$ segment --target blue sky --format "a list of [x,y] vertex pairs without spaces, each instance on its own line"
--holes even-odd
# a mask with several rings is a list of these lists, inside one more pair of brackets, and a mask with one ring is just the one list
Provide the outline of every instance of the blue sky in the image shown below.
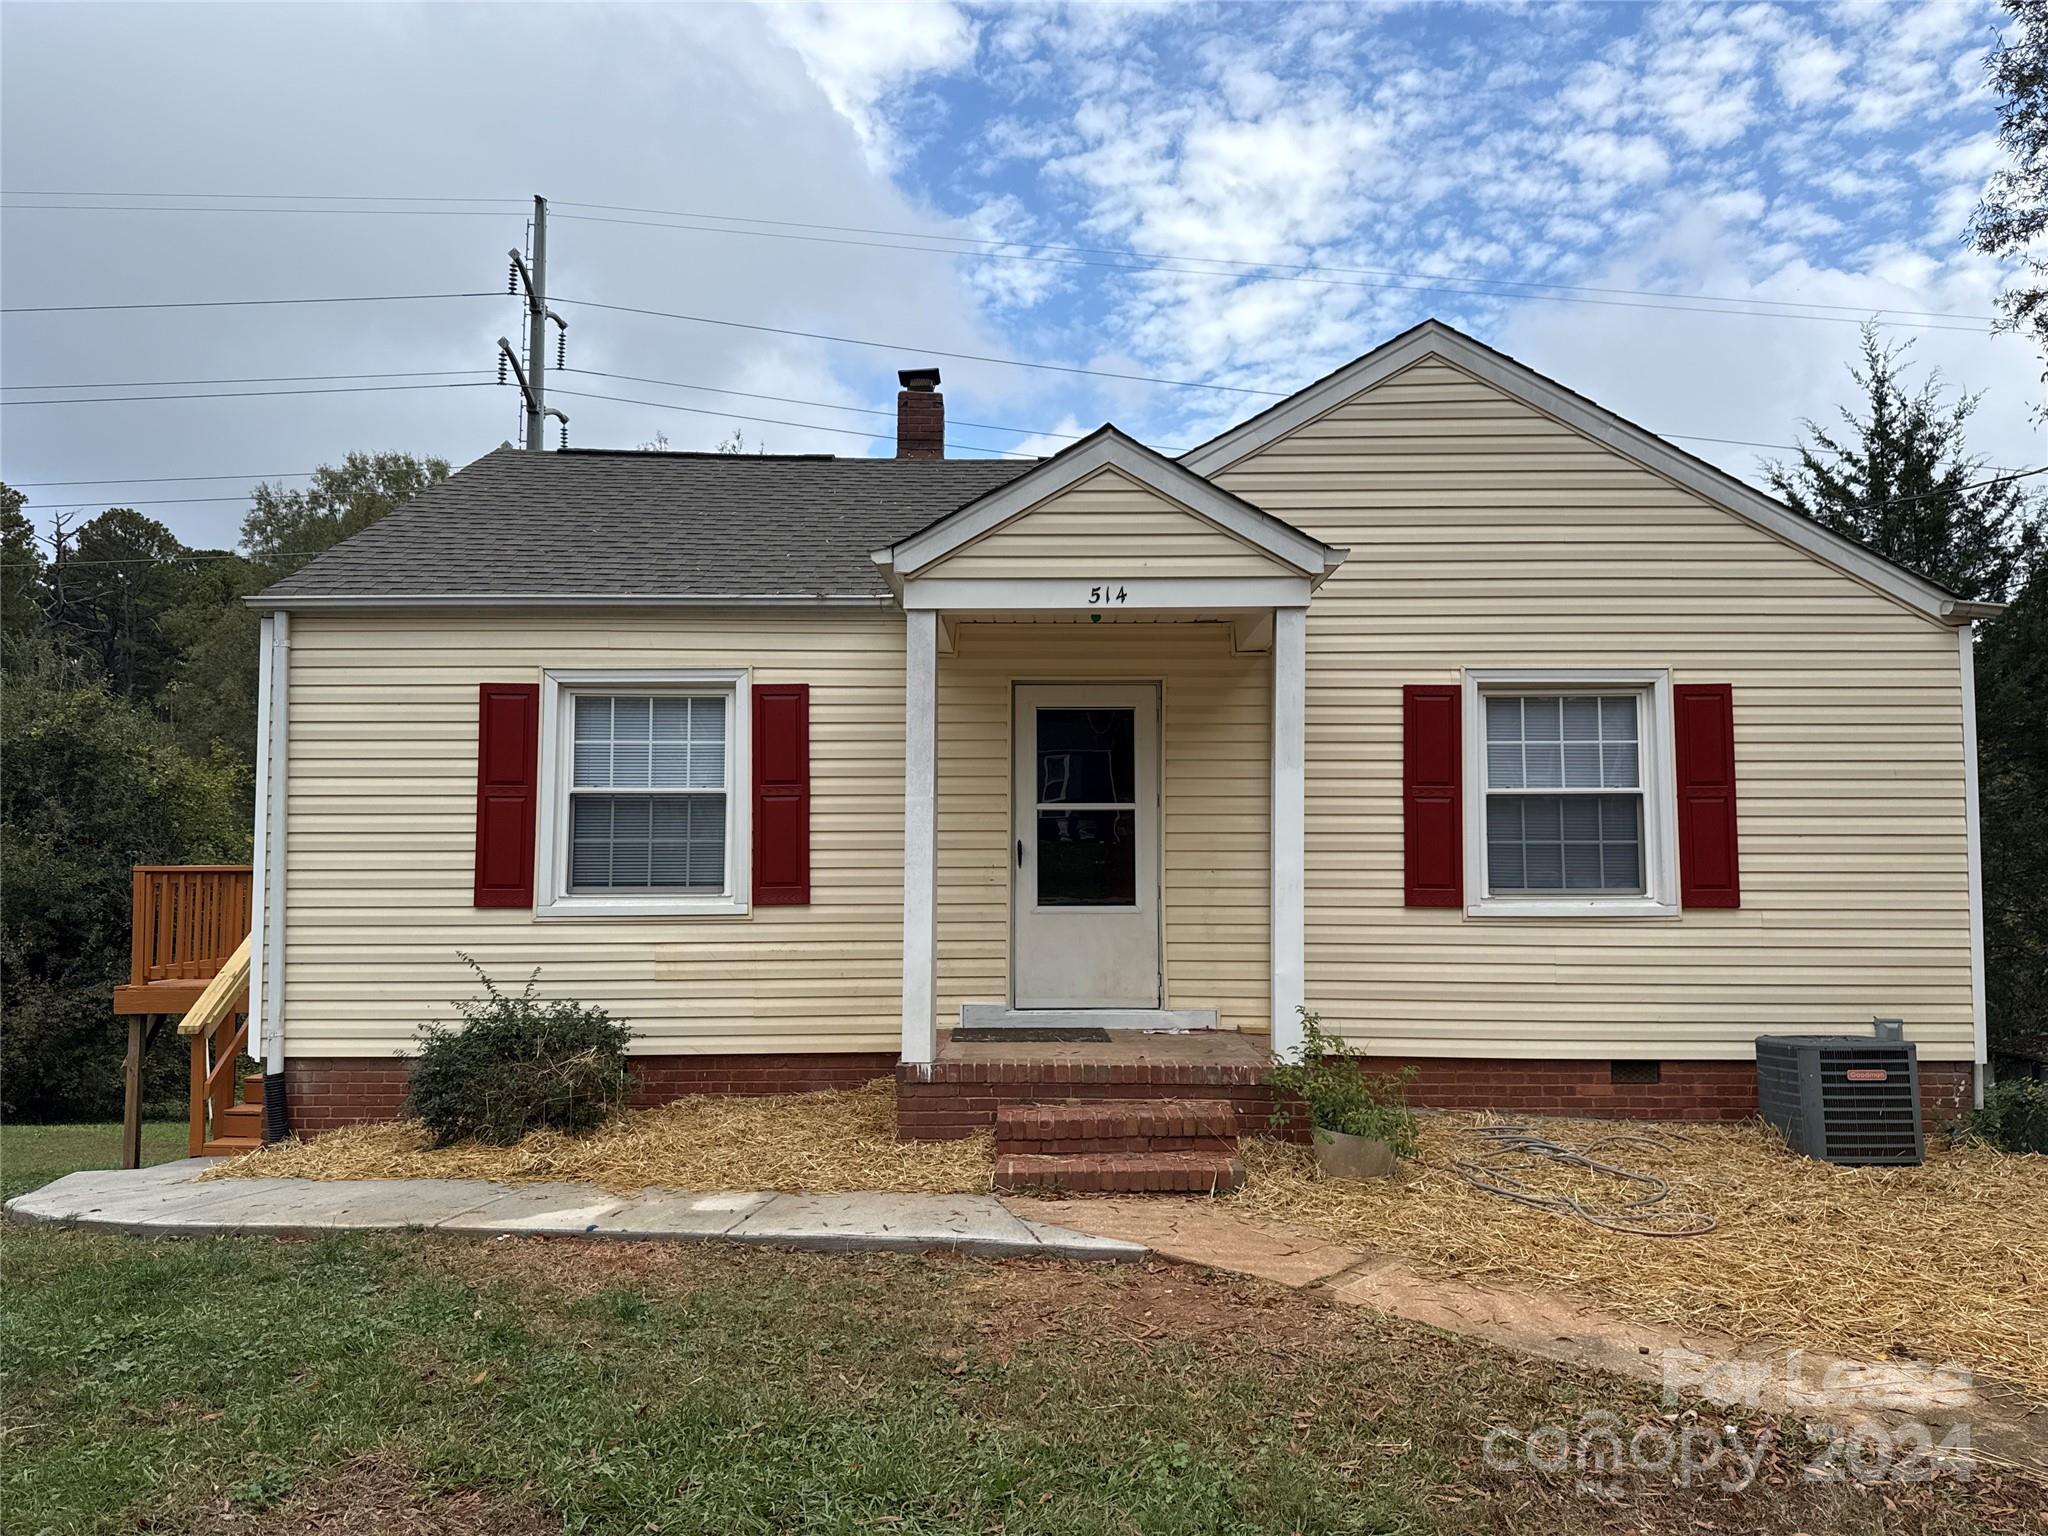
[[[1981,62],[2000,20],[1987,4],[1909,6],[1058,6],[0,7],[0,165],[15,210],[0,215],[0,282],[8,305],[231,295],[494,288],[531,191],[555,199],[555,293],[882,342],[876,348],[572,308],[571,363],[606,375],[564,379],[578,445],[707,447],[735,427],[775,451],[882,452],[897,369],[940,349],[1231,387],[1197,390],[941,358],[953,419],[1024,429],[958,428],[961,442],[1043,452],[1108,418],[1162,447],[1187,446],[1432,313],[1750,478],[1774,445],[1845,400],[1857,317],[1885,313],[1922,363],[1984,396],[1974,441],[1995,464],[2041,463],[2039,361],[2019,339],[1985,334],[2002,273],[1962,245],[1970,206],[1999,159]],[[514,402],[492,389],[8,409],[0,449],[9,480],[302,470],[355,447],[402,447],[469,460],[515,430]],[[0,343],[7,384],[488,367],[494,338],[517,323],[506,303],[11,318]],[[152,506],[188,538],[230,539],[241,508],[233,500]],[[270,193],[269,199],[156,197],[161,214],[19,193]],[[691,214],[612,215],[579,201]],[[153,498],[230,488],[158,483]]]

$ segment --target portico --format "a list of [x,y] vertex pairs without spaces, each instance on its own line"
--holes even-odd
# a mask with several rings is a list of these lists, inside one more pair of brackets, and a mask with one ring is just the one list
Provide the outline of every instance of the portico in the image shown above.
[[1024,476],[874,557],[905,611],[905,803],[902,1061],[917,1067],[934,1061],[938,1030],[959,1021],[1097,1023],[1109,1029],[1215,1027],[1269,1031],[1276,1050],[1298,1045],[1304,969],[1304,773],[1306,614],[1315,589],[1345,555],[1263,513],[1107,427]]

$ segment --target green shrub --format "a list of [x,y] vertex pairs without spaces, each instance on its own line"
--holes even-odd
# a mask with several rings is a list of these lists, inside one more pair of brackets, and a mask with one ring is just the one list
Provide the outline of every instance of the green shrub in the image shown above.
[[2048,1153],[2048,1083],[2022,1078],[2013,1078],[1996,1082],[1985,1090],[1983,1105],[1964,1118],[1964,1139],[2010,1153]]
[[594,1129],[625,1102],[629,1087],[626,1054],[632,1031],[600,1009],[565,1000],[543,1002],[536,997],[538,968],[517,997],[503,994],[473,958],[462,956],[484,985],[485,997],[458,1002],[462,1026],[424,1025],[410,1084],[410,1111],[426,1124],[438,1147],[469,1139],[509,1146],[531,1131],[546,1128],[580,1135]]
[[1364,1071],[1361,1057],[1341,1037],[1324,1033],[1317,1013],[1301,1008],[1305,1034],[1299,1062],[1276,1057],[1268,1075],[1281,1101],[1275,1112],[1275,1123],[1285,1122],[1288,1099],[1299,1099],[1307,1108],[1315,1131],[1326,1139],[1330,1132],[1353,1135],[1389,1143],[1398,1156],[1413,1157],[1418,1153],[1416,1118],[1406,1103],[1406,1089],[1416,1075],[1412,1066],[1394,1074],[1374,1074]]

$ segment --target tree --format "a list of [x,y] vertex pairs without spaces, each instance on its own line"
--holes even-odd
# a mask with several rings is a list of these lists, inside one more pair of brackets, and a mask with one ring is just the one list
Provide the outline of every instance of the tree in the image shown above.
[[41,595],[44,561],[32,524],[24,511],[25,497],[17,490],[0,483],[0,637],[9,645],[42,631]]
[[[0,904],[7,917],[0,929],[0,1111],[29,1118],[115,1115],[120,1104],[122,1039],[111,1011],[112,986],[126,976],[132,867],[134,863],[235,861],[248,856],[249,828],[233,772],[190,759],[143,706],[112,693],[100,679],[80,683],[77,667],[62,660],[47,637],[10,645],[6,686],[0,709]],[[160,1105],[180,1097],[176,1041],[171,1038],[152,1061],[149,1098]]]
[[269,484],[257,485],[241,534],[247,561],[218,561],[211,591],[200,591],[164,622],[183,652],[173,683],[162,699],[187,749],[202,757],[218,742],[252,775],[256,725],[259,618],[241,599],[298,569],[312,557],[368,527],[449,474],[447,460],[399,453],[350,453],[340,466],[321,466],[309,487],[296,491]]
[[1990,177],[1972,220],[1970,239],[1976,249],[1995,258],[2019,258],[2022,273],[1999,299],[2005,326],[2031,335],[2048,358],[2048,252],[2042,249],[2042,237],[2048,233],[2048,0],[2003,0],[2015,25],[1986,60],[1986,73],[2000,100],[2000,142],[2014,163]]
[[1864,415],[1845,407],[1840,412],[1846,431],[1831,434],[1809,419],[1796,464],[1767,463],[1767,481],[1795,510],[1970,600],[2002,600],[2026,573],[2039,546],[2039,513],[2025,483],[1999,479],[1983,458],[1968,453],[1963,433],[1980,397],[1971,394],[1946,402],[1940,373],[1934,370],[1917,391],[1909,392],[1902,374],[1911,343],[1885,344],[1874,325],[1863,326],[1859,361],[1848,368],[1865,397]]
[[2048,886],[2041,877],[2048,868],[2048,561],[2042,561],[2006,612],[1986,624],[1976,655],[1988,1027],[1993,1043],[2006,1051],[2048,1060]]
[[61,583],[54,584],[47,620],[53,639],[73,653],[92,658],[113,692],[126,699],[152,700],[167,683],[178,660],[176,648],[162,630],[162,616],[185,600],[194,568],[191,554],[164,524],[131,509],[112,508],[84,523],[62,541],[54,562],[63,566]]

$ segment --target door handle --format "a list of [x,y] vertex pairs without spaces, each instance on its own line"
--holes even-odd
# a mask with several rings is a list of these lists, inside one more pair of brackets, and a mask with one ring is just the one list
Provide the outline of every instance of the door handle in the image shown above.
[[1017,868],[1021,869],[1024,861],[1025,849],[1023,840],[1019,838],[1016,844],[1016,854]]

